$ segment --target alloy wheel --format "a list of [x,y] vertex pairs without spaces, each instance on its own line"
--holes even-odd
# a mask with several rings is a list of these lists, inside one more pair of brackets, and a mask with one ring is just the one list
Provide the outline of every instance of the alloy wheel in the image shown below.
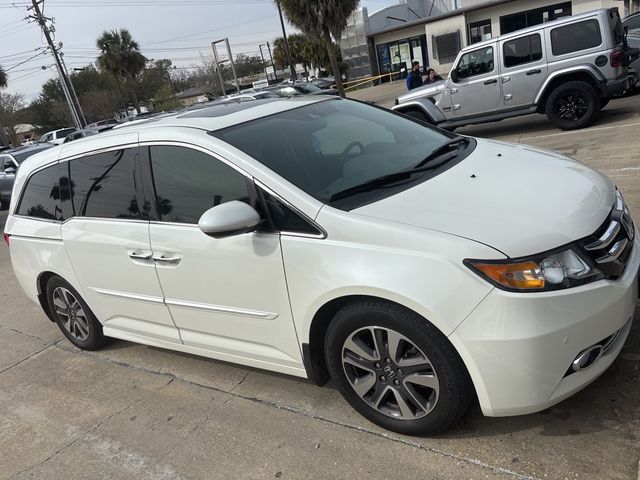
[[588,102],[581,93],[570,91],[559,97],[556,102],[556,109],[560,118],[576,122],[585,116],[588,110]]
[[75,339],[80,342],[84,342],[88,339],[90,329],[88,319],[81,304],[71,291],[63,287],[56,287],[52,295],[54,309],[62,325],[69,334]]
[[378,327],[367,327],[355,331],[345,340],[342,350],[342,363],[345,374],[351,386],[358,396],[379,412],[394,419],[413,420],[426,416],[435,408],[439,397],[439,382],[435,369],[426,355],[411,341],[401,334],[388,328]]

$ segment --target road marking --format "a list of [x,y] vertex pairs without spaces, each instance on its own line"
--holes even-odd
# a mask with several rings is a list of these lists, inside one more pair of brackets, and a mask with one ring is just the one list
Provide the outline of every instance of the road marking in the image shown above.
[[615,172],[633,171],[637,171],[640,170],[640,167],[622,167],[624,168],[605,169],[601,169],[603,170]]
[[640,125],[640,122],[636,122],[634,123],[608,126],[604,127],[597,127],[588,129],[580,130],[576,130],[564,132],[549,134],[532,136],[528,137],[524,137],[515,139],[517,141],[529,140],[534,139],[552,137],[582,133],[594,132],[607,130],[612,129],[617,129],[625,127],[638,126]]

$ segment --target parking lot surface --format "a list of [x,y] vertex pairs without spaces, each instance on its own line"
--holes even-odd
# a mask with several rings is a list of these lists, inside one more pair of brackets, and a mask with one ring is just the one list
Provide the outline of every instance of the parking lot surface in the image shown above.
[[[570,399],[538,414],[506,418],[484,418],[476,405],[454,432],[435,438],[407,437],[384,431],[357,415],[330,384],[322,389],[300,379],[115,340],[97,352],[77,351],[35,305],[25,298],[12,273],[8,249],[2,246],[0,255],[0,478],[24,479],[153,479],[266,478],[298,479],[321,478],[470,479],[499,478],[532,479],[640,479],[640,324],[637,318],[628,341],[616,362],[598,380]],[[542,115],[459,129],[460,133],[529,144],[565,153],[610,176],[623,192],[636,220],[640,222],[640,96],[612,101],[594,127],[582,131],[562,132],[552,127]],[[522,179],[526,195],[545,195],[545,185],[529,185]],[[0,212],[1,229],[7,212]]]

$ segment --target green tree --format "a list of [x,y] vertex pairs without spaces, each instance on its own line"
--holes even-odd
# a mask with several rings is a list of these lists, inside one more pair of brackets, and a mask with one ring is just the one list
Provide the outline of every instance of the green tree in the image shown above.
[[334,46],[334,38],[337,42],[346,26],[348,18],[359,6],[359,0],[274,0],[279,3],[285,15],[289,21],[307,35],[313,38],[321,39],[329,56],[330,61],[335,78],[337,88],[341,96],[345,96],[337,57]]
[[19,94],[4,93],[0,92],[0,124],[6,131],[9,137],[11,143],[15,146],[20,146],[20,139],[17,131],[17,127],[22,121],[22,116],[20,114],[25,105],[23,96]]
[[0,88],[5,88],[7,85],[8,80],[7,79],[7,75],[3,68],[0,65]]
[[147,59],[140,53],[138,44],[132,37],[129,31],[125,29],[104,31],[96,42],[98,48],[101,52],[97,60],[98,65],[103,69],[111,73],[119,84],[119,78],[124,79],[124,83],[128,86],[137,112],[141,113],[140,107],[135,90],[135,80],[140,73],[144,71]]

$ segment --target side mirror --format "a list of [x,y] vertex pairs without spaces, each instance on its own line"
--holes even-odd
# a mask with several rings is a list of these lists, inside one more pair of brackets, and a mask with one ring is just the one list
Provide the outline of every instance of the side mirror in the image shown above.
[[216,238],[222,238],[241,234],[249,232],[255,229],[261,221],[260,215],[256,211],[256,210],[247,204],[239,201],[230,201],[207,210],[199,219],[198,225],[202,232],[209,236]]
[[455,68],[451,70],[450,77],[451,78],[453,82],[458,82],[459,78],[458,72],[456,68]]
[[3,171],[8,175],[12,175],[16,173],[16,169],[13,167],[8,167]]

